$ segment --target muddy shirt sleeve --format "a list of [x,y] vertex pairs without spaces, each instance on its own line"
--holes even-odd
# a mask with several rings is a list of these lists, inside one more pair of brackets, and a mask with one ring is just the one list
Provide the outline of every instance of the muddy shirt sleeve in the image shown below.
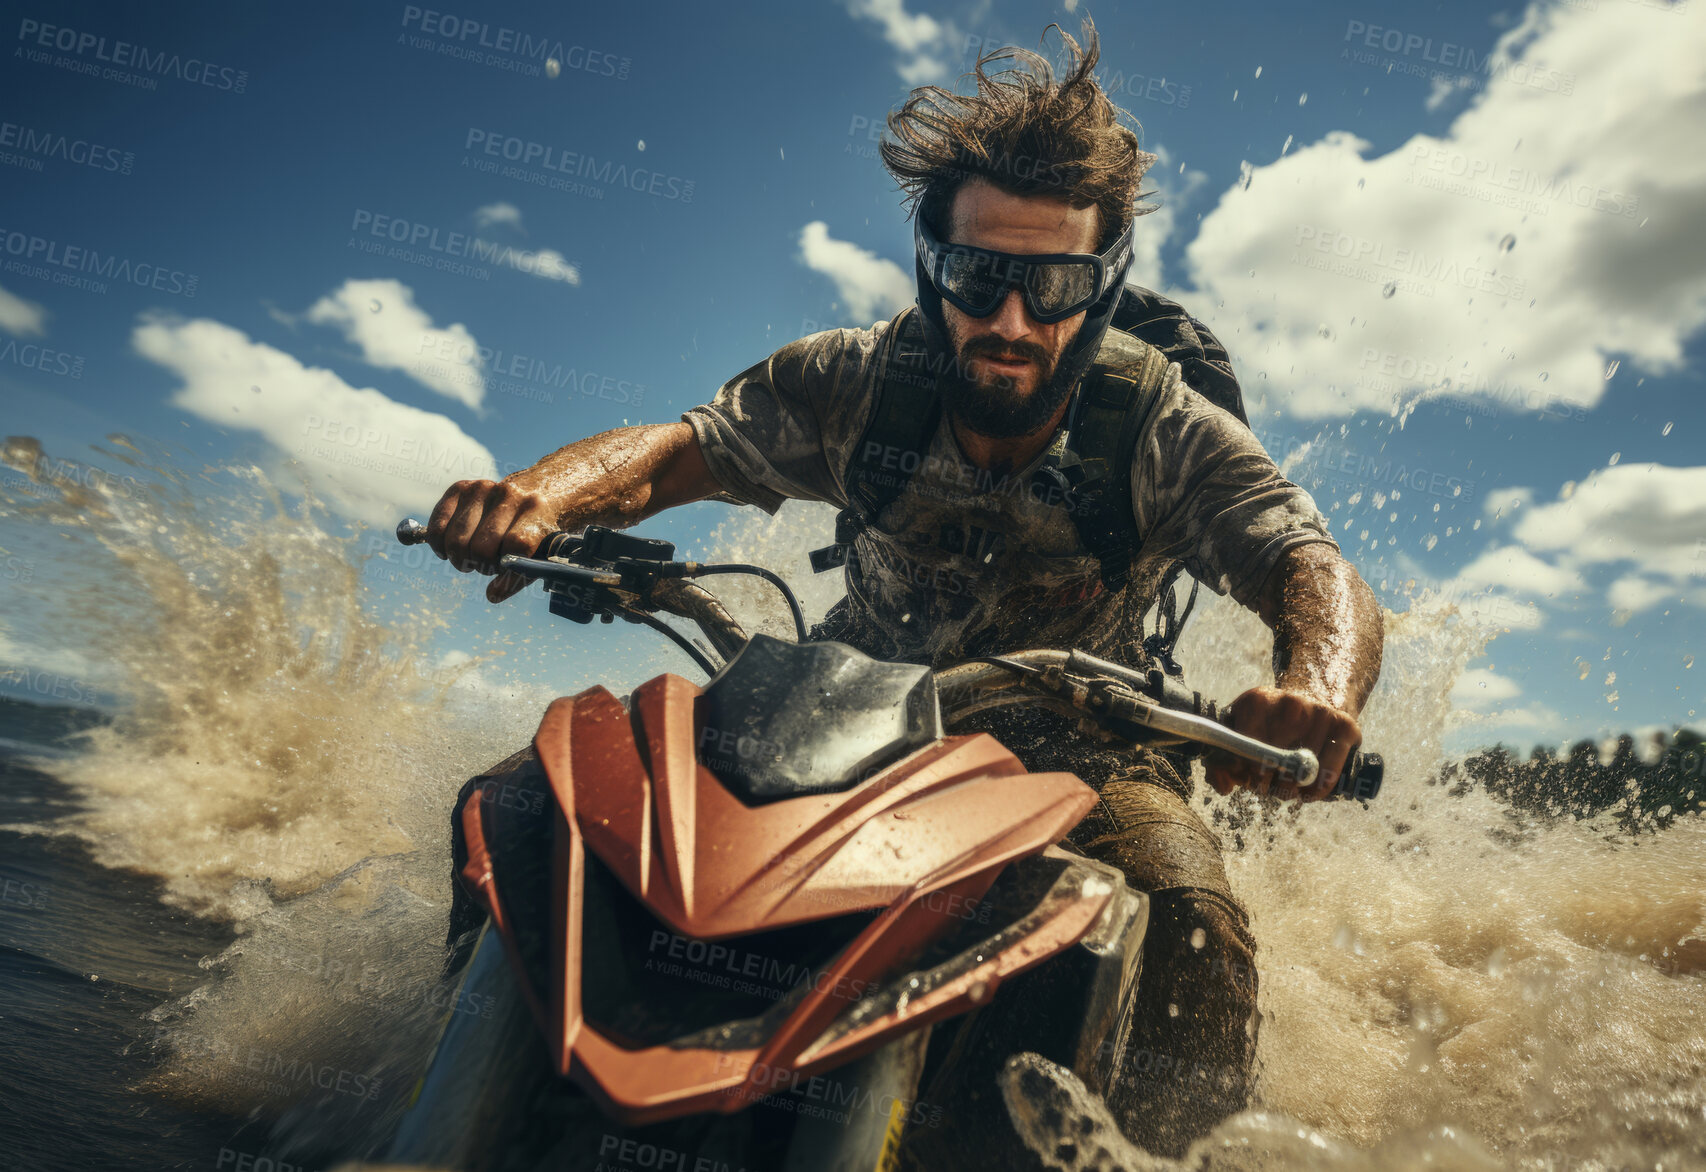
[[1181,561],[1189,573],[1217,593],[1228,594],[1252,608],[1264,583],[1284,552],[1296,546],[1317,541],[1335,545],[1328,524],[1308,492],[1285,479],[1253,433],[1233,416],[1188,388],[1176,363],[1168,370],[1168,382],[1140,440],[1132,471],[1134,512],[1144,541],[1143,554]]
[[688,410],[682,417],[693,429],[711,473],[726,491],[719,499],[758,506],[773,514],[787,498],[825,501],[840,507],[846,504],[843,481],[850,448],[861,435],[873,408],[870,365],[889,324],[883,321],[869,330],[841,329],[820,332],[792,342],[724,384],[711,403]]

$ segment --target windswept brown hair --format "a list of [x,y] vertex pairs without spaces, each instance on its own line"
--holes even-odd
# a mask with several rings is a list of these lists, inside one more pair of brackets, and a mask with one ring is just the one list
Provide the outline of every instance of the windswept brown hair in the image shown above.
[[[884,165],[906,193],[905,204],[944,235],[950,228],[946,221],[955,194],[969,180],[981,178],[1012,194],[1061,197],[1077,208],[1097,206],[1101,247],[1107,247],[1136,216],[1155,209],[1135,206],[1142,177],[1157,157],[1140,149],[1138,135],[1118,121],[1130,115],[1113,104],[1092,74],[1100,54],[1094,24],[1086,19],[1084,47],[1053,23],[1047,31],[1059,31],[1067,52],[1068,72],[1058,82],[1049,60],[1029,50],[1006,46],[980,55],[975,68],[976,94],[960,95],[938,86],[919,87],[886,121],[891,135],[879,146]],[[991,74],[985,66],[1008,59],[1016,65]]]

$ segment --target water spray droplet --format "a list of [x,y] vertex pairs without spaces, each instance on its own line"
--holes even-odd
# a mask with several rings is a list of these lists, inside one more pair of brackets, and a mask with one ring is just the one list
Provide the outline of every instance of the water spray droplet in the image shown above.
[[1384,287],[1382,291],[1383,298],[1388,299],[1392,298],[1397,291],[1397,287],[1396,282],[1389,282]]
[[1513,250],[1516,244],[1516,237],[1512,234],[1507,234],[1500,239],[1498,244],[1499,250],[1507,253]]
[[1661,431],[1661,436],[1668,436],[1673,428],[1673,422],[1668,421],[1663,427]]
[[1263,67],[1260,65],[1258,65],[1255,70],[1254,77],[1258,78],[1262,75]]
[[381,302],[376,299],[372,299],[369,304],[370,312],[377,313],[381,312],[382,308]]
[[1538,375],[1539,381],[1544,382],[1548,381],[1549,377],[1549,373],[1543,371]]
[[1613,359],[1606,368],[1604,377],[1607,382],[1616,374],[1620,364],[1620,360]]
[[1486,963],[1486,971],[1488,976],[1496,978],[1502,976],[1506,970],[1508,963],[1506,950],[1501,945],[1491,953]]
[[646,149],[646,142],[642,139],[637,141],[637,150],[643,153]]
[[1302,106],[1306,104],[1308,99],[1308,92],[1304,92],[1300,94],[1297,105]]
[[545,63],[545,71],[547,76],[554,79],[560,75],[561,71],[561,64],[556,58],[548,58]]
[[1206,931],[1199,927],[1193,930],[1190,939],[1191,948],[1199,950],[1206,946]]
[[1612,454],[1608,461],[1608,466],[1614,466],[1619,463],[1621,456],[1620,451]]

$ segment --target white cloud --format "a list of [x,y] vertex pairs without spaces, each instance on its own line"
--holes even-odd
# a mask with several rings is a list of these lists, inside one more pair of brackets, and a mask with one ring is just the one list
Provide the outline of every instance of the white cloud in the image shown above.
[[546,280],[559,281],[572,285],[580,285],[580,275],[577,267],[568,261],[562,253],[554,249],[519,249],[476,238],[477,251],[473,254],[473,263],[487,263],[507,268]]
[[1464,671],[1453,686],[1450,697],[1454,706],[1477,708],[1498,704],[1514,699],[1522,694],[1522,689],[1514,680],[1485,668],[1473,668]]
[[1194,195],[1207,181],[1207,174],[1199,170],[1177,171],[1177,162],[1163,145],[1153,149],[1157,158],[1144,180],[1145,190],[1155,190],[1156,197],[1145,202],[1155,204],[1157,209],[1137,219],[1133,242],[1133,261],[1127,277],[1127,283],[1154,290],[1162,289],[1161,249],[1176,228],[1179,216]]
[[133,330],[132,345],[139,354],[175,373],[182,381],[170,403],[220,427],[255,432],[304,474],[310,487],[346,516],[389,527],[405,513],[431,505],[451,482],[459,479],[496,477],[493,456],[447,417],[393,401],[374,388],[352,388],[330,370],[304,366],[295,358],[218,321],[149,315]]
[[948,69],[944,56],[953,39],[953,27],[926,14],[913,14],[906,11],[905,0],[849,0],[848,9],[853,16],[872,20],[880,26],[885,40],[903,55],[896,65],[897,71],[908,86],[916,86],[943,79]]
[[863,326],[881,317],[888,317],[914,301],[916,290],[912,275],[893,262],[877,256],[852,243],[831,238],[824,221],[812,221],[802,229],[800,237],[800,259],[808,268],[831,277],[849,317]]
[[517,252],[507,249],[501,262],[520,271],[548,280],[558,280],[571,285],[580,285],[580,275],[577,267],[568,261],[562,253],[553,249],[538,249],[540,250]]
[[514,205],[507,202],[498,202],[481,206],[475,210],[474,216],[477,227],[484,229],[495,224],[503,224],[512,226],[519,231],[524,231],[521,211]]
[[508,710],[533,709],[543,708],[560,694],[556,687],[504,678],[501,673],[490,674],[480,665],[491,662],[489,657],[479,659],[462,649],[450,649],[440,657],[435,667],[435,673],[439,679],[449,678],[451,689],[467,698],[506,706]]
[[1677,592],[1673,586],[1634,573],[1617,579],[1607,589],[1607,600],[1614,610],[1634,614],[1645,610],[1665,599],[1675,597]]
[[1460,570],[1453,581],[1465,594],[1497,587],[1519,597],[1565,599],[1578,597],[1590,588],[1579,572],[1565,566],[1548,563],[1521,546],[1505,545],[1488,549]]
[[[1249,180],[1225,191],[1185,253],[1195,290],[1171,291],[1201,311],[1236,350],[1243,371],[1266,373],[1274,405],[1306,418],[1394,408],[1394,396],[1409,404],[1426,392],[1499,400],[1508,408],[1534,411],[1595,405],[1606,392],[1609,357],[1654,374],[1681,367],[1684,341],[1706,322],[1706,153],[1676,147],[1677,127],[1698,125],[1706,73],[1706,4],[1656,9],[1609,5],[1531,7],[1523,23],[1501,37],[1483,86],[1441,136],[1418,135],[1385,155],[1371,155],[1371,144],[1342,129],[1251,170]],[[1393,84],[1373,67],[1357,63],[1372,84]],[[1511,80],[1540,77],[1565,94]]]
[[1563,486],[1555,500],[1535,505],[1533,492],[1527,488],[1509,489],[1501,501],[1487,501],[1487,512],[1507,524],[1514,542],[1489,548],[1466,566],[1441,590],[1457,598],[1490,591],[1515,597],[1571,602],[1597,591],[1586,571],[1622,565],[1626,569],[1604,588],[1615,626],[1663,602],[1706,608],[1706,466],[1680,467],[1638,463],[1613,465],[1597,470],[1580,483]]
[[46,312],[42,306],[18,296],[0,287],[0,328],[17,336],[41,336],[44,332]]
[[853,15],[874,20],[882,26],[884,37],[893,47],[912,54],[937,44],[943,34],[943,26],[927,14],[911,14],[906,11],[904,0],[853,0],[849,7]]
[[1535,491],[1529,487],[1513,487],[1491,489],[1483,502],[1483,512],[1490,518],[1499,518],[1507,514],[1514,513],[1532,503]]
[[458,322],[441,329],[434,326],[432,317],[416,305],[413,291],[397,279],[346,280],[340,288],[316,302],[305,314],[310,323],[338,327],[348,341],[360,347],[364,361],[377,367],[402,371],[426,387],[475,409],[480,406],[485,391],[478,346],[467,328]]
[[1642,570],[1681,581],[1706,577],[1706,466],[1673,467],[1651,463],[1618,464],[1596,470],[1563,498],[1523,510],[1513,534],[1531,549],[1559,551],[1579,563],[1635,562]]
[[1524,693],[1517,681],[1486,668],[1470,668],[1461,673],[1450,692],[1449,743],[1459,750],[1488,744],[1495,740],[1531,744],[1548,738],[1557,739],[1564,735],[1564,720],[1556,710],[1542,701],[1514,704]]
[[1565,735],[1563,717],[1553,707],[1538,702],[1518,707],[1500,710],[1486,715],[1476,722],[1481,729],[1522,729],[1539,739],[1551,738],[1556,740]]
[[[521,249],[476,237],[468,259],[477,264],[490,264],[511,269],[539,278],[579,286],[581,279],[579,271],[559,250],[549,248]],[[476,208],[473,215],[478,230],[494,225],[506,225],[524,233],[521,210],[506,202],[497,202]]]

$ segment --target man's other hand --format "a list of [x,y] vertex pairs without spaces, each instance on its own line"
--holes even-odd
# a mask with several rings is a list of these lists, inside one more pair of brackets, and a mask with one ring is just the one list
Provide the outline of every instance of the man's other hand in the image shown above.
[[[427,543],[437,555],[449,561],[458,571],[496,574],[499,559],[506,555],[530,556],[558,525],[558,507],[520,480],[462,480],[450,486],[434,509],[427,528]],[[505,572],[487,585],[487,601],[498,603],[523,590],[528,580]]]
[[1210,755],[1206,761],[1207,781],[1224,796],[1236,786],[1244,786],[1259,794],[1286,799],[1299,797],[1304,801],[1320,800],[1331,794],[1352,752],[1362,743],[1358,721],[1349,713],[1301,694],[1269,686],[1247,690],[1229,705],[1230,725],[1236,731],[1282,749],[1310,748],[1320,762],[1316,782],[1300,792],[1296,777],[1219,753]]

